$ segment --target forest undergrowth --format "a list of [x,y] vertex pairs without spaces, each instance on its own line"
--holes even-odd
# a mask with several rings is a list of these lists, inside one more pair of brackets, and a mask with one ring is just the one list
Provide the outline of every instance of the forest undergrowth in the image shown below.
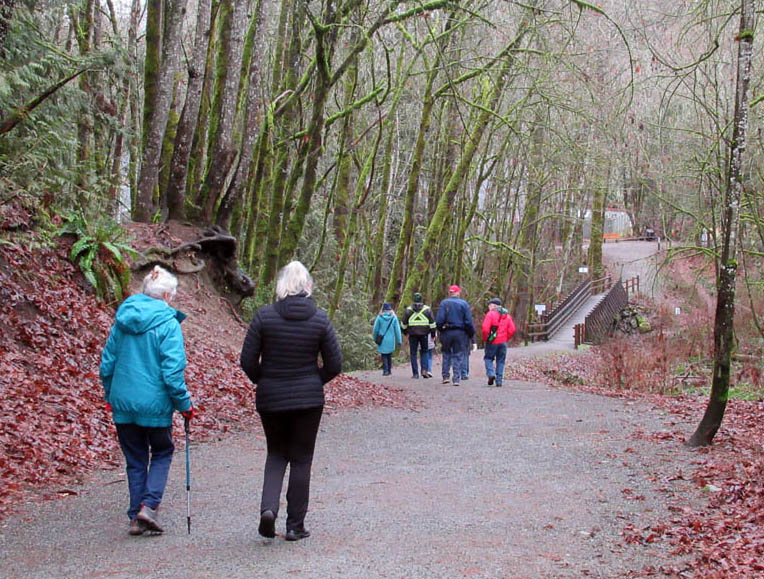
[[[725,418],[712,446],[683,451],[696,454],[693,473],[678,473],[678,477],[690,479],[707,498],[703,507],[697,510],[676,504],[668,506],[675,516],[642,528],[627,525],[623,531],[624,541],[648,545],[660,541],[668,541],[676,554],[688,555],[695,560],[691,568],[645,568],[644,575],[717,578],[762,576],[764,569],[764,450],[761,418],[764,414],[764,377],[761,370],[761,342],[752,321],[751,308],[762,311],[764,301],[745,302],[741,299],[738,304],[736,330],[738,342]],[[641,399],[677,418],[670,421],[674,428],[654,433],[639,431],[633,435],[659,444],[683,445],[693,433],[685,428],[696,425],[702,417],[708,400],[713,352],[713,313],[707,296],[690,295],[702,290],[703,283],[674,283],[659,301],[640,302],[648,312],[652,332],[616,337],[603,346],[592,347],[581,353],[524,359],[508,364],[508,379],[535,381],[605,396]],[[684,272],[702,269],[700,263],[676,263],[669,277],[681,281]],[[676,303],[697,303],[697,307],[682,307],[678,316],[674,308]],[[666,486],[669,481],[655,480],[656,488]]]

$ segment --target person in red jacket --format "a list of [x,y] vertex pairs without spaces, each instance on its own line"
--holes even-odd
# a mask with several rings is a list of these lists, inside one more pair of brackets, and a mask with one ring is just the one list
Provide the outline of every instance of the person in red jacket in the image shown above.
[[498,388],[502,386],[507,347],[507,342],[513,337],[516,328],[513,319],[506,309],[502,308],[502,301],[498,298],[494,298],[488,301],[488,311],[482,323],[482,338],[485,345],[484,361],[488,380],[488,385],[491,386],[495,383]]

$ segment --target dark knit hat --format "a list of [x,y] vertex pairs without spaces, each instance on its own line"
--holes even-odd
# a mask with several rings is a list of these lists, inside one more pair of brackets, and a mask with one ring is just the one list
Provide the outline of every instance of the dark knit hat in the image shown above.
[[493,298],[488,301],[488,304],[494,304],[500,306],[502,305],[502,302],[500,298]]
[[384,302],[382,308],[383,311],[388,311],[392,310],[392,304],[388,302]]

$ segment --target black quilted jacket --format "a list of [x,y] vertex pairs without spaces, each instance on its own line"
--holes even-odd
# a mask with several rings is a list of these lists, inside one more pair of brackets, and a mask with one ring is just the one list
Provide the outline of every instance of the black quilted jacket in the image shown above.
[[[334,329],[326,313],[318,308],[312,298],[301,296],[289,296],[271,305],[261,307],[255,315],[248,329],[240,357],[241,366],[252,382],[257,384],[256,395],[256,407],[259,412],[278,412],[319,407],[324,405],[324,394],[323,385],[341,372],[342,354]],[[322,365],[317,364],[320,353]]]

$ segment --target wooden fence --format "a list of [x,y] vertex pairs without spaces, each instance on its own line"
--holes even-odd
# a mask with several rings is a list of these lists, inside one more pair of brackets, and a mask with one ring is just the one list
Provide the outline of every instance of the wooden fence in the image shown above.
[[591,295],[603,292],[609,286],[611,278],[607,277],[595,280],[588,280],[580,284],[549,312],[541,315],[539,321],[526,324],[525,343],[550,339],[581,306]]
[[620,280],[613,285],[605,297],[586,317],[584,323],[576,325],[574,329],[574,346],[576,350],[581,343],[595,344],[601,344],[612,331],[614,321],[618,319],[621,310],[628,304],[630,290],[638,296],[639,290],[639,277],[637,276],[624,281]]

